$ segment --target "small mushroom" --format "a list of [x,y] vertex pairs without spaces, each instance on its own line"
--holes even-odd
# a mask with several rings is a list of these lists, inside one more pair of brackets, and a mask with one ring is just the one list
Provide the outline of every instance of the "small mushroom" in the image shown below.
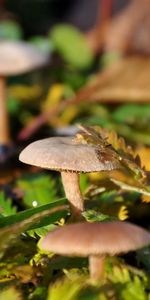
[[89,261],[90,277],[97,280],[103,276],[104,270],[104,263],[106,254],[110,256],[136,250],[150,244],[150,233],[142,228],[127,222],[115,221],[113,222],[77,223],[68,225],[58,228],[53,231],[49,233],[43,238],[39,241],[39,247],[44,250],[53,252],[61,255],[70,256],[89,257]]
[[72,209],[75,214],[79,214],[83,211],[84,207],[83,198],[80,189],[79,178],[79,174],[83,172],[92,172],[107,171],[119,168],[120,166],[119,162],[117,158],[113,157],[114,153],[112,150],[107,148],[105,152],[96,145],[92,144],[84,143],[76,138],[68,137],[53,137],[34,142],[25,148],[21,153],[19,158],[22,162],[42,168],[56,170],[61,172],[62,180],[66,196],[71,203]]
[[48,61],[48,57],[32,46],[24,42],[12,41],[0,41],[0,146],[7,146],[11,143],[9,123],[6,100],[6,80],[7,76],[17,75],[26,72],[30,71],[43,65]]

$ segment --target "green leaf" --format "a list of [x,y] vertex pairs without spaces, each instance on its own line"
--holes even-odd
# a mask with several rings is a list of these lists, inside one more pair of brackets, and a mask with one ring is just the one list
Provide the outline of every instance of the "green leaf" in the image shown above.
[[95,222],[110,221],[116,219],[116,218],[110,216],[97,212],[94,210],[86,210],[86,211],[82,213],[82,214],[88,222]]
[[9,95],[7,101],[7,106],[8,110],[11,115],[15,116],[19,113],[21,106],[20,102],[18,101],[19,100]]
[[124,300],[133,300],[131,299],[138,300],[143,300],[147,299],[147,293],[146,291],[148,282],[147,281],[147,277],[142,272],[138,272],[138,270],[134,269],[129,272],[129,270],[124,266],[120,268],[118,266],[114,266],[112,274],[109,275],[109,279],[111,280],[116,291],[117,297],[117,299]]
[[29,207],[34,207],[50,203],[51,202],[56,198],[56,184],[54,180],[49,175],[43,174],[33,174],[25,177],[17,181],[17,186],[22,190],[24,194],[23,199],[24,203]]
[[0,207],[1,215],[3,216],[7,216],[12,215],[16,213],[16,206],[15,208],[12,204],[12,200],[10,198],[6,198],[4,192],[0,192]]
[[35,292],[31,292],[28,299],[31,300],[41,300],[46,299],[47,291],[47,287],[43,286],[45,287],[41,286],[43,287],[38,287],[33,291]]
[[0,39],[3,40],[3,39],[10,40],[18,40],[22,39],[23,35],[23,33],[21,27],[16,22],[12,21],[4,20],[6,21],[1,21],[0,24]]
[[135,276],[133,281],[130,280],[127,284],[126,288],[122,289],[121,293],[120,294],[120,299],[125,300],[145,300],[146,298],[146,294],[143,287],[143,282],[138,278],[140,277]]
[[147,122],[150,120],[150,106],[149,104],[145,104],[141,106],[142,105],[134,104],[127,104],[119,106],[119,108],[115,110],[115,111],[112,115],[113,119],[118,122],[124,122],[132,125],[133,124],[140,120],[140,123]]
[[[59,207],[67,204],[67,200],[65,199],[62,199],[55,201],[46,205],[44,205],[34,208],[28,209],[26,210],[13,215],[1,218],[0,219],[0,228],[2,228],[6,227],[10,225],[18,224],[23,221],[25,221],[29,226],[28,222],[29,223],[32,223],[32,227],[30,224],[30,229],[37,228],[42,227],[40,226],[45,226],[52,223],[51,222],[51,220],[45,218],[40,221],[40,215],[41,217],[43,216],[42,213],[44,213],[44,215],[51,213],[50,210],[54,208],[59,208]],[[59,220],[59,214],[57,214],[58,213],[54,214],[54,221],[53,219],[52,222],[57,222],[55,221]],[[38,223],[35,222],[33,225],[34,216],[36,220],[36,215],[38,219]],[[33,217],[33,221],[32,219]]]
[[109,299],[107,297],[101,289],[99,283],[97,286],[96,281],[93,285],[89,279],[88,281],[86,276],[81,273],[82,272],[77,270],[79,269],[73,269],[69,271],[69,272],[65,270],[64,272],[66,273],[67,277],[60,281],[56,281],[56,283],[49,287],[48,297],[47,300],[60,300],[58,299],[67,300],[105,300]]
[[38,237],[37,236],[41,238],[42,237],[46,235],[49,231],[56,228],[56,225],[51,224],[49,225],[38,228],[33,229],[28,231],[28,235],[34,238]]
[[108,300],[107,296],[102,292],[99,293],[97,289],[91,286],[92,287],[87,287],[87,288],[82,290],[79,295],[77,300]]
[[85,175],[87,174],[82,174],[81,172],[80,177],[80,188],[82,193],[83,193],[87,190],[85,189],[88,189],[89,185],[89,181],[87,176]]
[[[116,200],[118,201],[117,191],[115,190],[110,190],[112,191],[107,191],[101,194],[100,197],[100,201],[106,203],[104,202],[111,204],[115,202]],[[121,195],[119,200],[121,200],[119,201],[123,200],[121,197]]]
[[3,250],[9,246],[11,242],[15,240],[21,233],[31,229],[38,228],[54,223],[67,215],[67,208],[66,204],[66,200],[62,199],[53,203],[32,209],[27,210],[16,214],[17,215],[13,215],[10,217],[6,217],[0,218],[0,249]]
[[56,25],[52,30],[50,36],[55,48],[60,54],[66,62],[75,67],[81,69],[85,69],[91,66],[93,60],[93,56],[91,51],[82,33],[77,30],[77,29],[70,25]]

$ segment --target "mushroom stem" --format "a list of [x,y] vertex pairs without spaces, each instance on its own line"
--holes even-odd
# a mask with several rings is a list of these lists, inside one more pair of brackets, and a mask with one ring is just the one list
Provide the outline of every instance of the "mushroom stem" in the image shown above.
[[9,145],[10,143],[9,125],[8,115],[7,111],[6,96],[6,84],[5,79],[4,77],[0,77],[0,145]]
[[62,173],[61,171],[62,180],[66,196],[69,201],[71,205],[72,212],[76,215],[80,214],[83,211],[84,207],[83,203],[83,199],[80,188],[79,178],[79,174],[74,172],[74,173],[63,171]]
[[90,275],[91,279],[95,280],[99,280],[99,279],[103,278],[105,265],[105,257],[103,256],[90,256],[89,259],[89,265]]

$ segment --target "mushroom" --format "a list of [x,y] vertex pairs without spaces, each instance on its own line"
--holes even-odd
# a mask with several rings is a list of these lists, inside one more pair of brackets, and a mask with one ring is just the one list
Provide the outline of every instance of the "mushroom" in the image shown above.
[[24,42],[10,41],[0,41],[0,146],[8,146],[11,142],[10,134],[9,129],[9,124],[7,108],[6,99],[6,80],[7,76],[17,75],[32,70],[41,66],[48,61],[48,57],[32,46]]
[[53,252],[62,255],[68,256],[72,256],[89,257],[89,261],[90,277],[97,280],[103,276],[104,270],[104,263],[106,255],[112,255],[124,253],[138,249],[150,244],[150,233],[142,228],[127,222],[116,221],[112,222],[79,223],[66,225],[58,228],[53,231],[48,233],[45,237],[41,239],[39,243],[39,247],[44,250]]
[[42,168],[56,170],[61,172],[62,180],[66,196],[70,202],[73,212],[78,215],[83,211],[84,207],[83,198],[80,189],[79,178],[79,174],[83,172],[92,172],[107,171],[115,169],[120,168],[119,162],[115,156],[114,151],[108,148],[104,149],[101,149],[99,145],[84,143],[77,138],[69,137],[53,137],[34,142],[25,148],[21,153],[19,158],[22,162]]

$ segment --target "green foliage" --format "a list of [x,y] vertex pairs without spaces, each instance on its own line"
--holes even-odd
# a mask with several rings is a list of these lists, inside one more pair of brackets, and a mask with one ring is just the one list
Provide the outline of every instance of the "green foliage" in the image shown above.
[[77,29],[70,25],[66,25],[62,24],[64,25],[58,25],[53,28],[51,32],[50,36],[55,48],[60,54],[64,59],[67,62],[72,66],[79,69],[85,69],[91,66],[93,59],[92,53],[83,35]]
[[75,278],[65,278],[60,281],[58,281],[53,285],[49,287],[49,291],[47,300],[59,300],[60,298],[64,300],[104,300],[106,299],[104,293],[100,293],[98,287],[91,284],[91,286],[86,277],[82,275],[78,275],[77,277],[77,274]]
[[97,212],[94,210],[88,210],[82,213],[82,214],[88,222],[95,222],[110,221],[116,219],[112,217],[108,215],[107,215]]
[[19,300],[23,299],[21,295],[20,291],[19,291],[14,287],[10,287],[1,291],[0,292],[0,299],[3,300],[13,300],[11,299],[15,300]]
[[28,235],[31,237],[35,238],[40,237],[40,238],[47,234],[49,231],[53,230],[56,226],[52,224],[49,225],[40,227],[41,228],[36,228],[28,231]]
[[121,291],[121,298],[124,300],[133,300],[131,299],[140,300],[144,300],[146,296],[146,292],[145,294],[143,287],[143,284],[138,277],[135,277],[133,281],[129,280],[129,283],[128,281],[126,289]]
[[141,276],[139,276],[133,273],[130,273],[127,268],[123,267],[124,268],[115,267],[113,268],[113,272],[110,277],[110,278],[113,284],[115,284],[114,286],[119,299],[122,300],[133,300],[131,299],[140,300],[145,300],[147,297],[146,289],[147,285],[147,280],[146,276],[143,275],[145,274],[141,274]]
[[67,213],[67,207],[63,205],[67,202],[64,200],[60,200],[54,202],[50,204],[35,208],[26,210],[26,211],[18,213],[14,215],[7,217],[0,218],[0,249],[3,250],[9,246],[12,242],[16,240],[19,235],[23,232],[33,229],[38,228],[52,224],[60,220],[60,219],[65,217]]
[[[74,95],[73,90],[77,90],[82,87],[82,85],[86,83],[86,79],[84,74],[79,73],[79,71],[75,69],[71,69],[71,67],[69,70],[64,69],[63,72],[61,69],[59,72],[59,80],[63,81],[65,85],[68,85],[67,88],[70,87],[70,93],[70,97]],[[65,98],[70,98],[67,96],[69,96],[66,92]]]
[[16,116],[17,114],[18,113],[19,113],[21,106],[20,102],[15,98],[11,96],[8,96],[7,102],[7,106],[8,110],[12,116],[13,115]]
[[[18,213],[7,217],[0,218],[0,228],[2,228],[13,225],[18,224],[21,222],[25,221],[26,222],[27,220],[27,225],[29,225],[30,221],[32,224],[32,217],[34,220],[34,217],[38,219],[41,219],[38,217],[42,217],[51,212],[51,209],[55,209],[59,211],[59,207],[60,208],[68,202],[64,199],[59,200],[55,201],[52,203],[34,208],[28,209],[24,211]],[[38,220],[38,224],[35,224],[29,227],[35,228],[38,228],[42,226],[45,226],[49,224],[47,219],[40,220]],[[56,214],[56,222],[57,220],[57,212]],[[43,216],[42,214],[43,212]],[[29,219],[29,223],[28,221]],[[66,207],[65,208],[66,210]]]
[[118,202],[123,201],[123,199],[121,195],[118,195],[116,190],[110,190],[112,191],[107,191],[101,194],[100,197],[100,201],[106,203],[110,204],[110,206],[113,202],[117,201]]
[[60,298],[63,300],[77,300],[78,298],[79,292],[85,284],[82,278],[78,278],[74,280],[62,279],[62,280],[57,282],[53,285],[49,287],[49,290],[47,300],[59,300]]
[[146,276],[141,272],[139,275],[137,269],[129,271],[126,267],[122,267],[114,266],[109,275],[105,279],[100,282],[93,282],[85,277],[85,275],[77,273],[72,274],[72,270],[68,272],[67,277],[57,281],[55,284],[49,286],[49,291],[47,300],[57,300],[61,299],[74,300],[109,300],[113,299],[126,300],[133,300],[131,299],[140,300],[147,300],[147,294],[148,280]]
[[35,292],[31,292],[28,299],[31,300],[41,300],[46,299],[47,292],[47,288],[45,287],[38,287],[33,291]]
[[17,207],[13,206],[12,201],[10,198],[6,198],[4,192],[0,192],[0,211],[2,216],[7,216],[12,215],[16,213],[16,208]]
[[[142,143],[149,145],[150,145],[150,137],[149,114],[149,105],[143,105],[142,108],[146,106],[146,108],[142,110],[140,105],[136,104],[128,104],[124,105],[120,105],[117,109],[112,112],[110,107],[102,106],[106,111],[104,115],[101,110],[97,109],[97,105],[93,105],[92,111],[90,106],[90,116],[86,119],[84,123],[88,125],[95,125],[102,126],[102,127],[115,130],[118,134],[122,136],[131,142]],[[140,122],[137,121],[140,119]]]
[[22,190],[24,194],[23,199],[24,202],[27,207],[34,207],[46,204],[53,202],[56,197],[56,184],[54,180],[53,180],[51,176],[44,174],[33,174],[22,178],[17,181],[17,186]]
[[148,123],[150,119],[150,105],[148,104],[143,105],[143,106],[136,104],[126,104],[121,106],[117,109],[116,109],[112,115],[113,119],[118,122],[123,123],[125,123],[133,125],[137,123],[137,120],[140,120],[139,127],[140,127],[143,125]]
[[0,39],[3,40],[18,40],[22,39],[23,33],[20,26],[15,21],[5,20],[0,22]]
[[80,177],[80,188],[82,193],[84,193],[89,186],[89,181],[86,175],[87,174],[81,174]]

